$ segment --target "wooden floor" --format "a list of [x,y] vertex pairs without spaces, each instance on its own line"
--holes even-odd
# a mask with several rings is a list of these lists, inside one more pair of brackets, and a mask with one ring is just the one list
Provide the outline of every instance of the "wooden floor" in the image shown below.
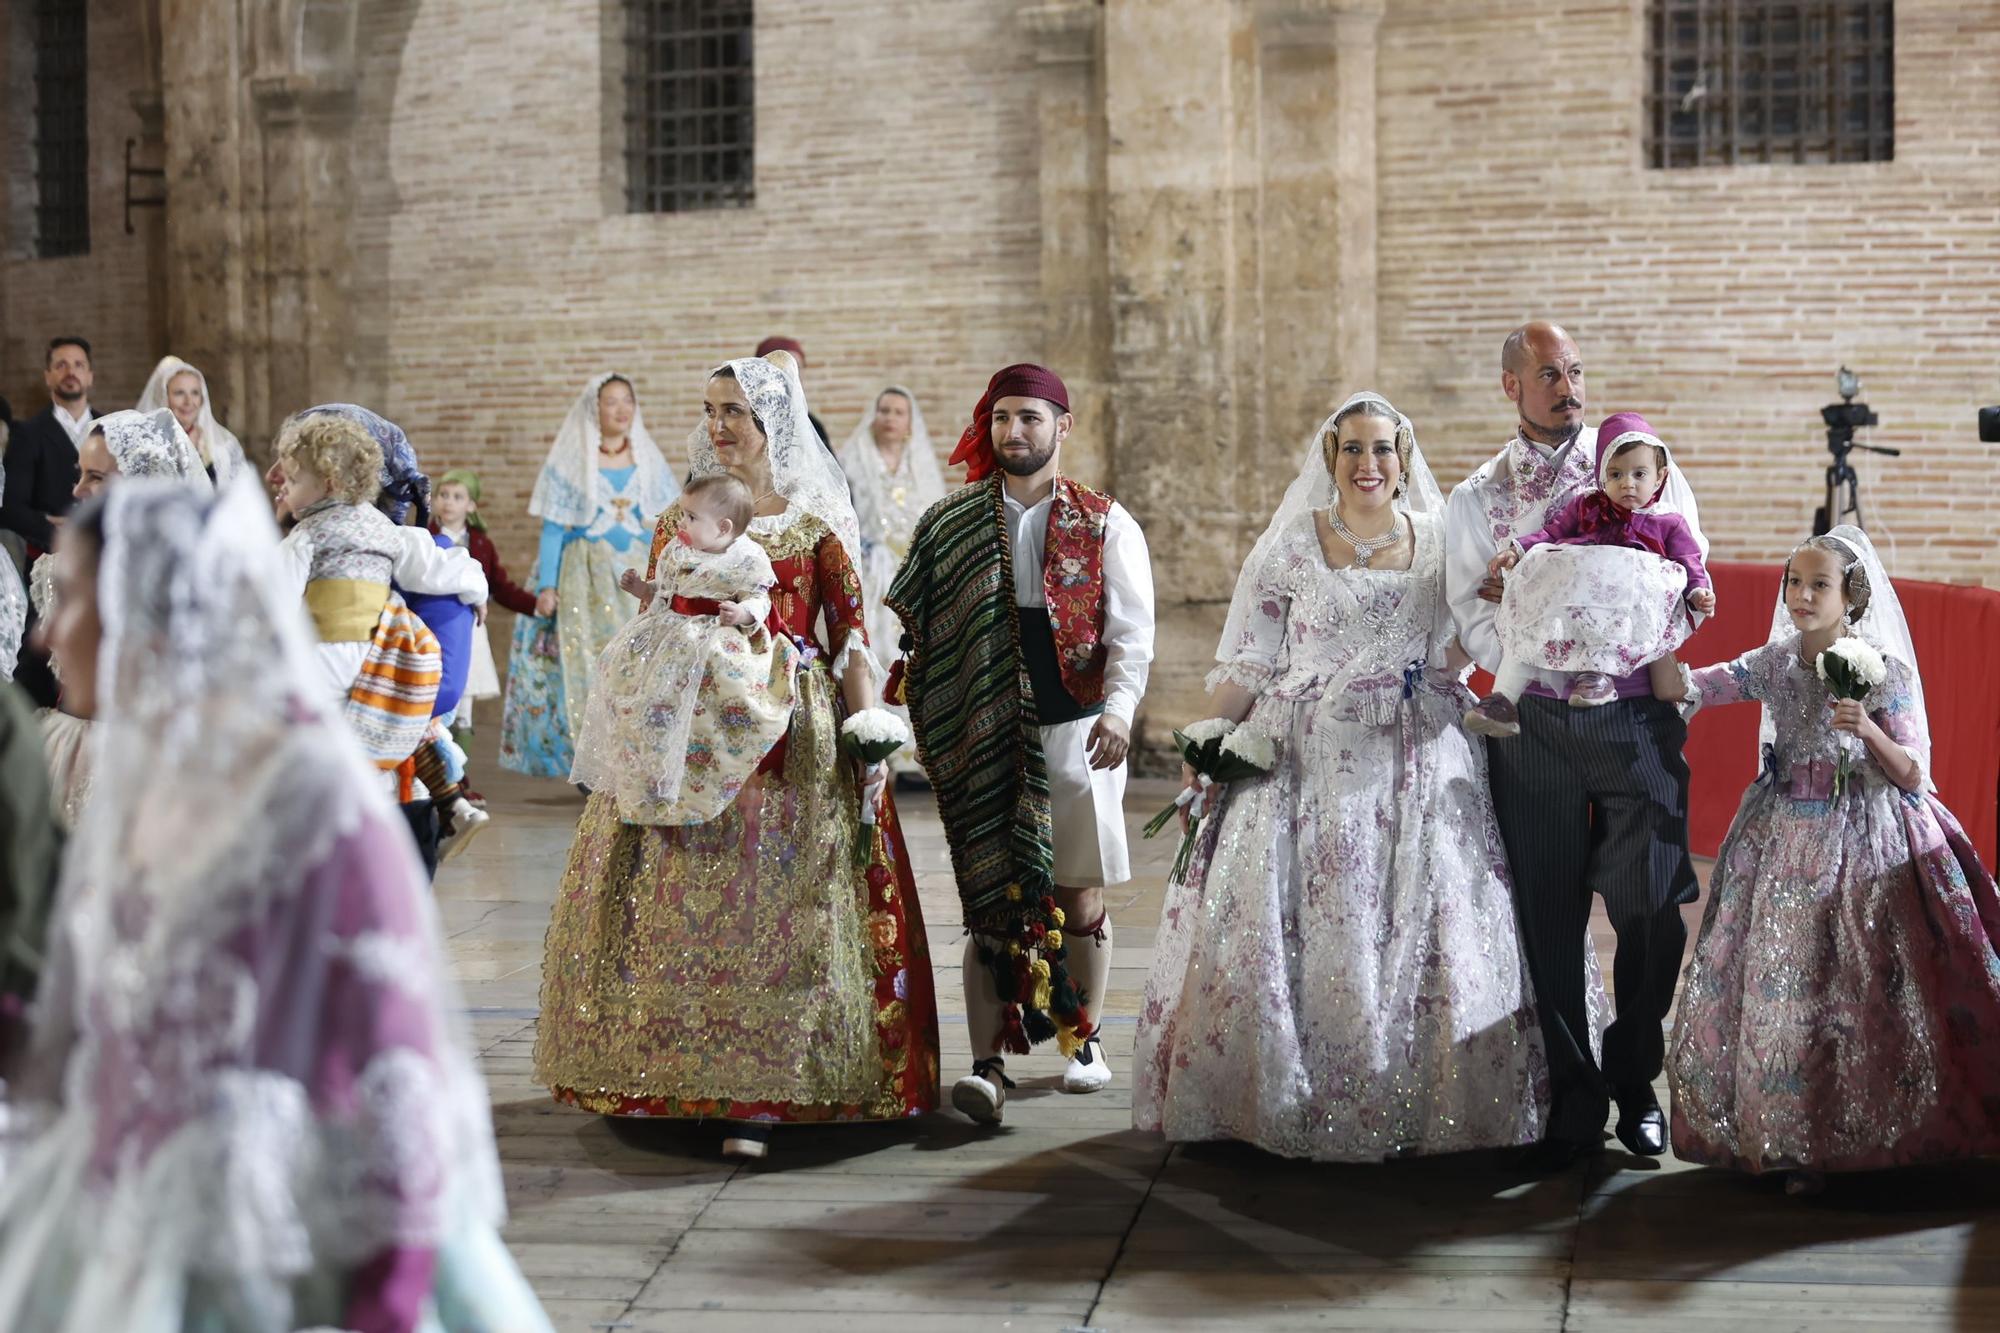
[[[899,1125],[780,1130],[769,1162],[748,1168],[722,1162],[715,1128],[604,1120],[553,1104],[530,1077],[541,940],[580,799],[565,786],[500,776],[491,760],[496,719],[483,716],[474,780],[492,802],[494,826],[437,880],[451,948],[488,1077],[512,1214],[506,1238],[560,1330],[864,1330],[897,1333],[982,1329],[1718,1330],[2000,1331],[2000,1163],[1838,1182],[1820,1199],[1789,1200],[1777,1185],[1618,1153],[1550,1180],[1524,1180],[1491,1155],[1363,1167],[1304,1166],[1233,1145],[1172,1148],[1129,1127],[1128,1061],[1171,841],[1134,842],[1139,879],[1113,892],[1117,955],[1106,1036],[1117,1079],[1106,1092],[1077,1098],[1055,1090],[1056,1058],[1017,1060],[1004,1130],[983,1133],[949,1111]],[[938,975],[947,1084],[970,1063],[958,976],[957,906],[934,808],[923,799],[903,801]],[[1131,806],[1141,820],[1167,793],[1160,784],[1135,784]]]

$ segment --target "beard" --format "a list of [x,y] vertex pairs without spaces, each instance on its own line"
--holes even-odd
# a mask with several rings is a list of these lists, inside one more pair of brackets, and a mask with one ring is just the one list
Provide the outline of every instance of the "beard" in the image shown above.
[[1010,475],[1024,477],[1034,475],[1046,467],[1055,454],[1057,444],[1052,440],[1042,444],[1033,444],[1026,454],[1011,455],[996,446],[994,452],[999,467]]
[[[1523,405],[1516,403],[1520,421],[1531,429],[1530,438],[1537,438],[1540,443],[1561,445],[1575,439],[1581,432],[1583,424],[1580,414],[1574,425],[1545,424],[1530,417]],[[1567,398],[1551,405],[1551,411],[1575,410],[1581,413],[1581,403],[1573,398]]]

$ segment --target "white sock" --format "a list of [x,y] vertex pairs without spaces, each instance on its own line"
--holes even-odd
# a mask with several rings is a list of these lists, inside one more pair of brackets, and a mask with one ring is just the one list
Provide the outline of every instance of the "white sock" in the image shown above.
[[1086,994],[1085,1007],[1093,1026],[1101,1029],[1105,1015],[1105,1006],[1112,961],[1113,939],[1112,926],[1107,913],[1101,919],[1101,939],[1090,936],[1069,936],[1068,961],[1074,978]]
[[1492,692],[1514,702],[1518,701],[1531,675],[1531,668],[1514,658],[1504,658],[1494,677]]
[[1003,1010],[990,970],[978,958],[978,942],[975,937],[967,936],[962,964],[962,978],[973,1061],[996,1058],[1002,1055],[995,1048],[1004,1026]]

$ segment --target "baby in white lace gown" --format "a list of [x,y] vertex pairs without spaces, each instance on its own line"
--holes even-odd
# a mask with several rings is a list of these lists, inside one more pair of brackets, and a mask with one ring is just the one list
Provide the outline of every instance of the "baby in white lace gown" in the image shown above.
[[1700,543],[1683,516],[1660,507],[1672,464],[1669,450],[1637,414],[1620,413],[1606,419],[1599,432],[1598,486],[1553,510],[1544,526],[1503,548],[1488,565],[1489,578],[1512,570],[1495,623],[1504,651],[1491,691],[1463,717],[1468,730],[1497,739],[1519,734],[1518,700],[1532,679],[1560,676],[1570,706],[1599,707],[1621,697],[1617,680],[1665,658],[1687,638],[1695,623],[1689,612],[1711,613],[1716,603]]
[[570,781],[614,795],[621,819],[632,824],[665,825],[705,823],[719,815],[765,763],[789,727],[798,654],[789,638],[768,628],[777,576],[765,552],[747,535],[754,508],[748,486],[723,472],[694,479],[680,498],[678,536],[661,553],[655,582],[627,570],[619,585],[641,600],[641,612],[611,640],[597,662]]

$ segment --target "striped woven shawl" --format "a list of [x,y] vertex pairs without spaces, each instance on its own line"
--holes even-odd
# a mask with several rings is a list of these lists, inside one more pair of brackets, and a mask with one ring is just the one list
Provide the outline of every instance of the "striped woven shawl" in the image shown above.
[[904,687],[918,750],[943,819],[968,929],[997,938],[1016,938],[1054,885],[1049,789],[1031,686],[1022,659],[1001,479],[998,475],[949,495],[924,513],[886,600],[906,626]]

